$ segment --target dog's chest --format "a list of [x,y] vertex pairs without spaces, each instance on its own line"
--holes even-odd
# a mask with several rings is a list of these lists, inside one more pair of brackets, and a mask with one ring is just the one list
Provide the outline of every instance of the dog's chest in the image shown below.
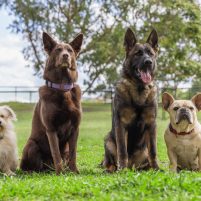
[[[177,139],[177,142],[175,148],[175,152],[177,156],[178,165],[183,169],[183,168],[192,169],[197,169],[198,167],[198,152],[199,148],[197,144],[196,144],[194,140],[192,141],[188,139]],[[182,135],[181,137],[183,137]]]

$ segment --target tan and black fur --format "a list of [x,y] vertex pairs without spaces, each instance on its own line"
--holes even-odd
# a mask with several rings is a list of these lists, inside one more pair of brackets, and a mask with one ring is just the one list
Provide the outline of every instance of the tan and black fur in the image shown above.
[[138,43],[134,34],[131,29],[128,29],[125,35],[124,45],[126,52],[126,57],[123,66],[121,79],[117,83],[113,103],[113,108],[112,129],[105,138],[105,155],[103,164],[106,169],[106,171],[111,172],[128,167],[128,168],[143,169],[147,169],[151,168],[158,169],[156,154],[156,120],[157,100],[156,102],[157,89],[153,80],[156,68],[156,62],[158,42],[158,37],[155,30],[152,31],[145,44]]
[[[39,100],[35,107],[32,123],[32,132],[24,149],[20,167],[25,171],[41,171],[52,168],[53,163],[57,174],[59,174],[63,169],[63,163],[68,164],[69,169],[74,172],[78,172],[76,164],[76,154],[77,140],[79,132],[79,126],[81,118],[81,104],[80,106],[81,93],[80,86],[76,85],[73,89],[66,91],[50,88],[47,86],[40,87],[39,92],[40,99]],[[84,35],[80,34],[70,43],[58,43],[46,33],[44,31],[43,36],[44,47],[48,55],[48,57],[44,73],[44,79],[54,83],[62,84],[67,83],[76,83],[78,75],[77,72],[76,59],[79,53]]]

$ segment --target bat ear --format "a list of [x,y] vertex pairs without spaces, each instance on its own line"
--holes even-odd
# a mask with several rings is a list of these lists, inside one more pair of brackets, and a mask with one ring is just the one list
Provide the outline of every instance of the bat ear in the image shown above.
[[129,28],[128,28],[125,34],[124,41],[124,45],[127,55],[130,51],[135,45],[137,41],[136,37],[133,31]]
[[74,40],[69,43],[71,45],[75,52],[76,56],[78,56],[81,49],[82,44],[83,40],[83,34],[81,33],[79,34],[73,39]]
[[199,112],[201,109],[201,93],[200,93],[196,94],[196,95],[192,97],[191,101],[193,102]]
[[6,105],[5,104],[4,109],[8,112],[8,116],[11,120],[16,121],[17,119],[15,112],[8,106]]
[[151,45],[151,46],[154,50],[156,53],[158,50],[158,35],[156,30],[154,29],[153,29],[150,34],[146,42],[147,43]]
[[48,33],[44,32],[43,33],[43,37],[42,35],[43,40],[44,48],[47,53],[50,54],[52,50],[53,50],[57,43]]
[[166,92],[164,94],[163,92],[162,99],[162,103],[163,109],[167,111],[167,110],[169,107],[174,101],[174,99],[172,95]]

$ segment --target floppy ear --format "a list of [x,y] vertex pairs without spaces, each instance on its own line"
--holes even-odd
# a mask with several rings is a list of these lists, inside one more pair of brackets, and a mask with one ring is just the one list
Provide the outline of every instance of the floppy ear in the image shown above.
[[74,40],[69,43],[71,45],[75,52],[75,53],[77,57],[81,49],[81,47],[83,40],[83,34],[81,33],[79,34],[73,39]]
[[133,48],[137,41],[136,37],[133,31],[129,28],[128,28],[125,34],[124,41],[124,45],[127,55],[132,48]]
[[17,119],[15,112],[9,107],[9,106],[5,105],[4,108],[8,113],[10,115],[8,116],[11,120],[16,121]]
[[191,101],[193,102],[199,112],[201,109],[201,93],[200,93],[196,94],[196,95],[192,97]]
[[164,94],[163,92],[162,99],[162,105],[165,111],[166,109],[166,112],[169,107],[174,101],[174,99],[172,95],[166,92]]
[[53,49],[56,45],[57,43],[50,35],[45,32],[43,32],[43,37],[42,35],[43,39],[43,42],[45,51],[49,54],[50,54]]
[[158,50],[158,35],[156,30],[154,29],[153,29],[150,34],[146,42],[147,43],[151,45],[151,46],[154,50],[156,53]]

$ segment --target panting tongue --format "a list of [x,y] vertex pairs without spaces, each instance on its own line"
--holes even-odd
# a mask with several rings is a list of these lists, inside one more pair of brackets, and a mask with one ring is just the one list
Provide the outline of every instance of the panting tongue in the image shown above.
[[149,84],[152,80],[152,78],[149,72],[146,72],[140,71],[141,78],[142,80],[145,84]]

